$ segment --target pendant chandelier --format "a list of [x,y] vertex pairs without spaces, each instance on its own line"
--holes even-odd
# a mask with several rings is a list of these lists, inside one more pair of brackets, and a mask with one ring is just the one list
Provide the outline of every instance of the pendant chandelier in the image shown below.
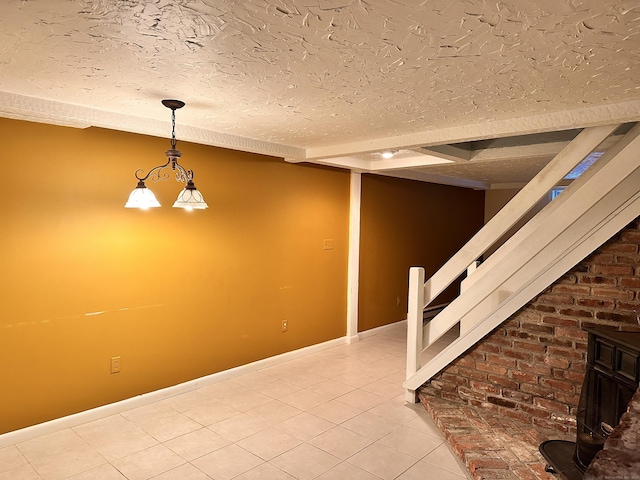
[[184,169],[178,162],[181,152],[176,149],[175,123],[175,110],[183,107],[185,103],[179,100],[162,100],[162,104],[171,110],[172,129],[171,148],[165,152],[168,161],[164,164],[154,167],[145,175],[143,169],[138,169],[135,173],[138,183],[136,187],[131,193],[124,208],[133,208],[146,209],[161,206],[153,193],[146,187],[145,182],[149,179],[155,182],[169,179],[169,173],[164,168],[169,168],[175,172],[176,180],[186,184],[185,188],[181,191],[173,205],[174,208],[183,208],[187,210],[209,208],[201,193],[197,190],[193,182],[193,171]]

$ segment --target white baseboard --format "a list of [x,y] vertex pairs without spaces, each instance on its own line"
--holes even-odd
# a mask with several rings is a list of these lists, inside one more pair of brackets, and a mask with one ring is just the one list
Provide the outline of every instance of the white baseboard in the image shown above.
[[398,327],[404,325],[406,326],[407,320],[405,319],[396,322],[378,327],[373,328],[359,333],[358,335],[360,339],[363,339],[373,335],[375,335]]
[[188,392],[198,388],[242,375],[336,346],[343,345],[350,342],[349,336],[336,339],[295,350],[264,359],[172,386],[88,410],[10,432],[0,435],[0,448],[19,443],[38,437],[96,420]]

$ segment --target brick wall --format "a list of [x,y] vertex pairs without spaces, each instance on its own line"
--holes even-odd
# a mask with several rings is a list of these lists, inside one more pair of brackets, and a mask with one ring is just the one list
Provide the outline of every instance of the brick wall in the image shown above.
[[587,335],[582,328],[588,326],[603,325],[640,331],[640,222],[639,217],[495,330],[422,387],[423,394],[493,410],[505,415],[545,429],[550,428],[562,433],[575,434],[575,416],[585,370]]

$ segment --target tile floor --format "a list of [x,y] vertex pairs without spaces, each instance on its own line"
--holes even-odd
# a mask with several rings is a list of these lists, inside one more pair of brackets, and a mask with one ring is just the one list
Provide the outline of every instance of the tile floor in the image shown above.
[[275,480],[307,479],[328,480],[461,480],[470,478],[449,449],[442,436],[422,406],[405,404],[401,386],[404,376],[405,352],[405,327],[400,325],[367,337],[354,344],[338,346],[214,384],[161,401],[0,449],[0,480],[146,480],[252,480],[256,479]]

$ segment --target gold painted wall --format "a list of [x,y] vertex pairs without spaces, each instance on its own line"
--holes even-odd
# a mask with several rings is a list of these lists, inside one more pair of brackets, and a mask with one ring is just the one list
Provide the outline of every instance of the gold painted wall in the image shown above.
[[[179,142],[183,164],[195,171],[195,183],[211,207],[205,211],[188,212],[170,207],[182,186],[173,180],[148,184],[164,207],[147,211],[124,209],[124,202],[136,183],[132,173],[138,168],[147,169],[164,162],[169,140],[94,128],[83,130],[1,119],[4,166],[0,177],[2,233],[0,292],[2,296],[0,323],[0,434],[12,430],[144,393],[270,356],[343,336],[345,331],[349,190],[349,172],[339,170],[286,163],[280,159]],[[122,372],[109,374],[110,357],[121,355]],[[323,239],[334,239],[335,250],[323,251]],[[281,334],[281,321],[289,320],[289,332]]]
[[[409,267],[414,266],[426,267],[427,279],[470,238],[482,227],[484,211],[484,192],[468,189],[373,175],[362,175],[361,237],[359,299],[359,332],[401,320],[406,319]],[[455,284],[434,301],[433,305],[453,299],[459,287]]]

